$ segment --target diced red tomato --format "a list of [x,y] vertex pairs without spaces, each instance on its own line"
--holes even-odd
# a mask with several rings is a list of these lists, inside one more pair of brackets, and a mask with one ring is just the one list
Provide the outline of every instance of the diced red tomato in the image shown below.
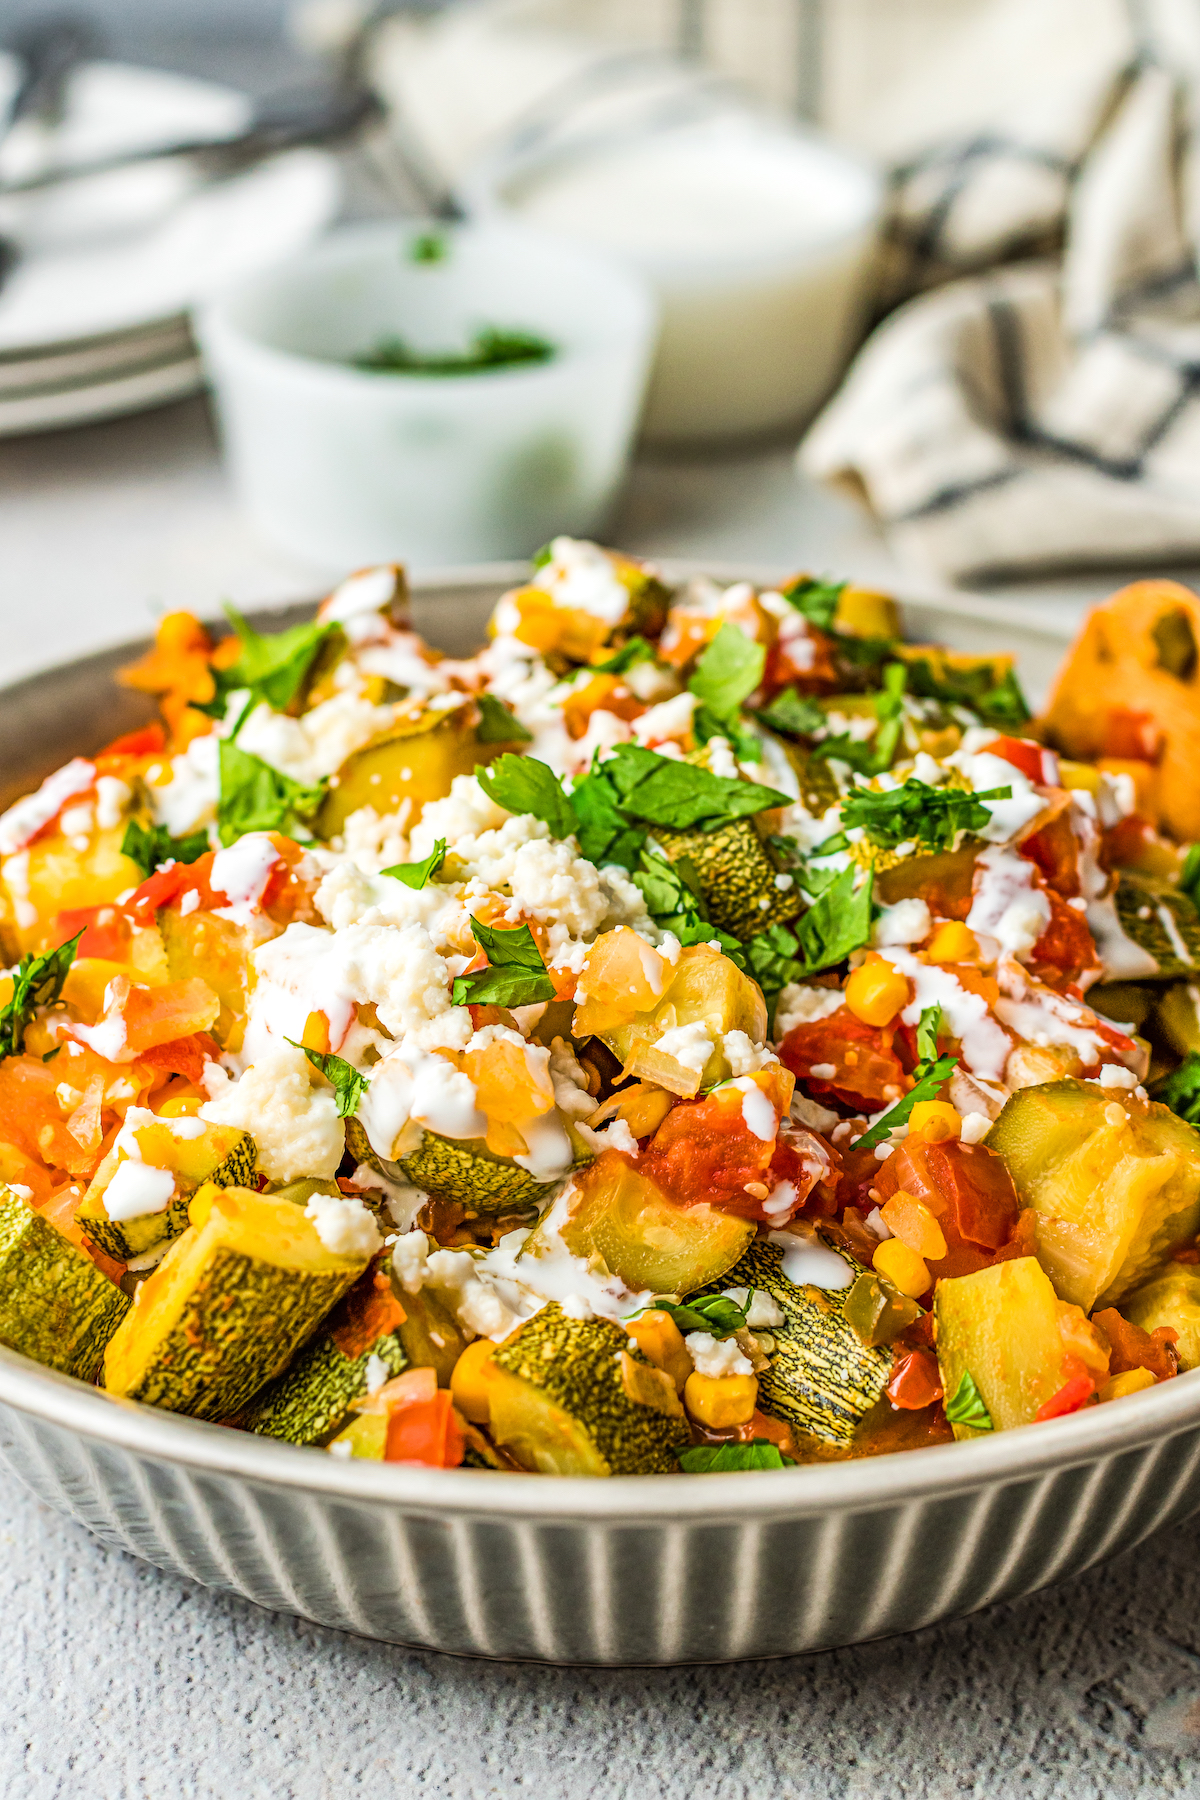
[[886,1390],[887,1396],[893,1406],[903,1410],[916,1411],[931,1405],[943,1397],[943,1389],[936,1357],[926,1350],[915,1350],[904,1356],[897,1362]]
[[1158,760],[1165,740],[1160,726],[1152,714],[1121,708],[1114,708],[1109,711],[1101,752],[1104,757],[1153,763]]
[[111,773],[113,765],[160,754],[165,750],[165,734],[162,724],[155,722],[144,727],[118,737],[97,754],[94,760],[99,774]]
[[1063,809],[1035,833],[1020,842],[1020,854],[1036,865],[1047,887],[1066,899],[1077,897],[1080,892],[1078,861],[1080,844],[1071,826],[1069,811]]
[[56,917],[52,934],[55,947],[68,942],[82,930],[83,934],[76,951],[76,956],[82,958],[96,958],[112,962],[126,961],[132,934],[130,920],[124,912],[109,904],[96,907],[63,910]]
[[954,1139],[933,1143],[910,1136],[881,1164],[875,1185],[881,1204],[901,1189],[922,1201],[936,1215],[948,1245],[947,1257],[929,1263],[934,1279],[976,1272],[996,1260],[994,1253],[1010,1239],[1018,1218],[1019,1202],[1012,1178],[1002,1158],[982,1145],[968,1146]]
[[1048,888],[1046,892],[1051,908],[1051,919],[1029,954],[1027,965],[1032,973],[1048,986],[1060,992],[1080,983],[1085,976],[1099,974],[1101,966],[1085,913],[1073,907],[1056,892]]
[[1034,741],[1003,735],[984,746],[986,754],[995,755],[1010,763],[1031,782],[1041,785],[1056,785],[1058,776],[1057,757]]
[[1127,1320],[1113,1308],[1106,1308],[1095,1314],[1092,1321],[1111,1345],[1109,1372],[1111,1377],[1138,1368],[1146,1368],[1159,1380],[1169,1379],[1178,1373],[1178,1358],[1174,1348],[1179,1333],[1170,1327],[1158,1327],[1151,1334]]
[[137,1062],[172,1075],[181,1075],[195,1085],[200,1085],[206,1063],[220,1058],[220,1048],[208,1032],[196,1032],[164,1043],[150,1046],[138,1053]]
[[[891,1031],[864,1025],[845,1005],[825,1018],[797,1025],[785,1037],[779,1051],[781,1060],[815,1097],[829,1096],[853,1111],[874,1112],[900,1097],[910,1084],[894,1049]],[[813,1069],[830,1072],[813,1075]]]
[[1034,1416],[1035,1422],[1042,1422],[1078,1411],[1088,1404],[1096,1390],[1092,1377],[1085,1372],[1071,1376],[1055,1394],[1037,1410]]
[[[777,1140],[760,1138],[745,1121],[742,1089],[724,1086],[703,1099],[673,1106],[637,1164],[639,1171],[679,1204],[693,1204],[699,1198],[742,1217],[763,1219],[762,1202],[773,1186],[769,1171]],[[780,1118],[790,1099],[791,1080],[776,1069],[774,1084],[760,1085],[759,1091],[767,1094],[767,1085],[773,1085],[776,1117]],[[766,1194],[754,1195],[745,1191],[747,1182],[766,1189]]]
[[454,1412],[450,1391],[437,1388],[433,1371],[428,1369],[408,1371],[387,1384],[374,1398],[371,1410],[384,1410],[388,1418],[385,1461],[417,1463],[435,1467],[454,1467],[461,1463],[464,1450],[464,1436]]

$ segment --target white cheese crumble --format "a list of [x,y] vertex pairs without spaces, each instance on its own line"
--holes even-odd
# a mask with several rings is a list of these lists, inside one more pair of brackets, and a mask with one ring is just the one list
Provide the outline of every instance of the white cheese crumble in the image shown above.
[[[234,1125],[248,1131],[257,1145],[259,1170],[271,1180],[283,1183],[305,1176],[333,1178],[344,1152],[344,1127],[337,1115],[335,1096],[330,1088],[312,1086],[308,1063],[301,1052],[284,1043],[268,1050],[235,1082],[230,1082],[200,1108],[200,1117],[211,1122]],[[217,1064],[210,1064],[207,1071],[210,1094],[220,1073]]]
[[695,1331],[685,1334],[684,1341],[696,1372],[707,1377],[718,1378],[731,1375],[748,1375],[753,1373],[753,1366],[733,1337],[717,1339],[707,1332]]
[[654,1048],[677,1062],[683,1067],[698,1075],[702,1073],[712,1053],[713,1041],[704,1021],[695,1021],[688,1024],[674,1027],[665,1032],[655,1041]]
[[315,1192],[310,1198],[305,1209],[305,1215],[313,1224],[323,1246],[333,1255],[366,1260],[382,1247],[382,1241],[373,1215],[360,1198]]
[[814,1022],[829,1016],[844,1006],[844,996],[840,988],[820,988],[792,983],[782,988],[776,1007],[774,1036],[779,1042],[797,1025]]

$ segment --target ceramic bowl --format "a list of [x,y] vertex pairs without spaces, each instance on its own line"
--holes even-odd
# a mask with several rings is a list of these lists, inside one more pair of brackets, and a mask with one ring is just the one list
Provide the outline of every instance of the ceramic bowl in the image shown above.
[[[600,253],[501,222],[452,228],[378,223],[339,231],[319,246],[233,287],[197,314],[196,332],[212,383],[229,467],[243,506],[261,536],[333,573],[368,562],[402,559],[419,568],[529,554],[557,531],[589,536],[600,530],[626,471],[656,338],[657,309],[645,282]],[[399,336],[422,351],[462,348],[482,326],[531,331],[557,347],[551,361],[452,377],[382,372],[354,366],[385,338]]]

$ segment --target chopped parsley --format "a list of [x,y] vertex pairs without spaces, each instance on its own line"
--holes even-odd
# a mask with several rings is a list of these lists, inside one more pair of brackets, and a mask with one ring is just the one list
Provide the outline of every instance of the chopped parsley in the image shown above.
[[974,793],[962,789],[934,787],[911,776],[903,785],[883,792],[859,787],[840,804],[841,831],[818,847],[818,855],[825,856],[849,846],[848,830],[861,828],[869,842],[883,849],[894,849],[910,841],[934,852],[951,848],[961,832],[977,833],[986,828],[992,816],[983,802],[1011,798],[1011,786]]
[[698,1445],[680,1452],[679,1463],[684,1472],[700,1474],[752,1470],[778,1470],[788,1466],[788,1460],[783,1457],[777,1446],[767,1439],[754,1439],[747,1443],[729,1443],[714,1445]]
[[831,633],[840,600],[847,583],[843,582],[834,583],[807,577],[800,577],[780,590],[784,598],[813,625],[824,632]]
[[520,723],[510,709],[490,693],[482,692],[476,697],[480,715],[476,730],[476,738],[481,743],[502,743],[531,742],[533,734]]
[[445,860],[447,847],[446,839],[437,839],[431,855],[419,862],[394,865],[381,871],[383,875],[397,879],[415,891],[423,888],[441,868]]
[[869,941],[873,911],[873,872],[856,888],[858,872],[853,864],[841,872],[830,872],[813,904],[792,928],[777,923],[747,941],[743,947],[744,965],[763,990],[772,1014],[776,997],[783,986],[811,977],[837,965]]
[[225,717],[229,694],[248,689],[249,697],[238,722],[239,726],[258,703],[264,703],[280,713],[287,710],[302,689],[325,642],[341,628],[333,623],[308,622],[275,634],[259,634],[228,602],[224,609],[242,645],[238,659],[230,668],[212,668],[216,694],[210,703],[193,703],[197,709],[219,720]]
[[906,660],[910,691],[917,696],[963,707],[973,712],[986,724],[1000,728],[1020,727],[1030,719],[1031,714],[1014,671],[1007,666],[998,677],[996,664],[983,659],[973,667],[962,667],[916,655],[907,655]]
[[55,1004],[61,997],[63,987],[83,934],[83,929],[71,939],[53,950],[36,955],[28,954],[22,958],[13,976],[14,985],[11,997],[0,1011],[0,1059],[22,1054],[25,1046],[25,1033],[38,1008]]
[[137,864],[146,878],[162,863],[170,861],[182,864],[192,864],[209,851],[210,846],[207,831],[201,830],[176,838],[160,825],[145,827],[135,820],[129,820],[121,846],[121,852]]
[[1200,1126],[1200,1053],[1192,1052],[1168,1075],[1155,1083],[1152,1091],[1154,1099],[1168,1106],[1172,1112],[1189,1124]]
[[327,782],[309,786],[298,783],[258,757],[242,750],[231,738],[222,739],[219,749],[219,794],[217,817],[220,842],[227,847],[246,833],[279,830],[294,838],[306,839],[311,836],[311,825],[325,797]]
[[657,1298],[648,1310],[666,1311],[681,1332],[703,1331],[718,1339],[730,1336],[747,1327],[749,1306],[755,1290],[751,1287],[744,1306],[722,1293],[693,1297],[681,1304]]
[[553,555],[552,545],[548,542],[534,552],[530,560],[531,568],[536,571],[552,561]]
[[917,1029],[917,1040],[920,1059],[913,1070],[914,1086],[850,1147],[861,1150],[872,1149],[887,1138],[894,1127],[906,1124],[916,1104],[935,1099],[957,1066],[958,1058],[954,1055],[938,1055],[937,1038],[942,1024],[942,1010],[939,1004],[921,1011]]
[[979,1432],[990,1432],[994,1430],[994,1424],[975,1381],[969,1370],[964,1370],[953,1395],[945,1400],[944,1407],[946,1419],[953,1426],[966,1427]]
[[785,689],[765,708],[758,711],[755,715],[761,724],[774,731],[793,737],[811,737],[826,726],[826,715],[816,701],[791,686]]
[[671,861],[659,852],[643,848],[631,879],[642,893],[649,913],[662,929],[671,931],[684,947],[699,943],[716,942],[741,967],[745,967],[742,945],[737,940],[714,925],[709,919],[699,880],[691,860],[685,855]]
[[1200,844],[1193,844],[1188,848],[1179,879],[1179,890],[1187,895],[1195,906],[1200,910]]
[[348,1062],[335,1054],[318,1052],[292,1040],[286,1039],[296,1048],[301,1050],[310,1063],[330,1081],[335,1093],[338,1118],[355,1116],[361,1100],[369,1085],[368,1079]]
[[740,711],[742,704],[761,683],[766,657],[765,647],[753,641],[734,623],[726,621],[700,657],[687,687],[700,703],[693,717],[693,730],[698,741],[703,743],[718,735],[728,737],[740,753],[757,760],[757,741],[741,722]]
[[655,647],[643,637],[638,635],[631,638],[606,659],[588,665],[591,673],[622,675],[637,664],[656,661]]
[[546,823],[554,837],[564,839],[576,832],[577,822],[575,812],[558,779],[546,764],[529,756],[507,752],[490,765],[476,767],[475,774],[481,788],[498,805],[515,815],[532,815]]
[[414,263],[431,265],[441,263],[449,258],[449,243],[444,234],[437,232],[422,232],[412,239],[408,248],[408,260]]
[[454,979],[452,1001],[454,1005],[492,1005],[509,1008],[545,1002],[555,998],[556,991],[528,925],[510,929],[492,929],[473,917],[470,921],[473,937],[489,958],[489,967],[469,972]]
[[368,371],[428,377],[453,377],[476,374],[505,368],[543,364],[553,359],[558,353],[555,345],[535,333],[513,328],[484,327],[474,333],[466,350],[419,351],[396,334],[381,338],[373,349],[353,358],[353,366]]

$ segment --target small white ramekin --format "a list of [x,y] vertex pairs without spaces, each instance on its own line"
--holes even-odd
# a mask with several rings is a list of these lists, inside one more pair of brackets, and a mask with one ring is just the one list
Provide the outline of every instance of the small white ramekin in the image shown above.
[[[232,476],[244,508],[260,535],[332,573],[376,560],[403,560],[417,568],[525,556],[556,532],[587,535],[600,531],[626,470],[656,340],[657,312],[648,284],[604,255],[504,222],[446,228],[405,221],[345,228],[322,244],[227,290],[197,313],[196,332],[215,393],[219,423]],[[361,370],[352,361],[392,335],[425,350],[460,347],[483,326],[529,330],[554,343],[559,354],[547,362],[448,378]],[[419,260],[413,246],[435,231],[445,248],[440,260]]]

